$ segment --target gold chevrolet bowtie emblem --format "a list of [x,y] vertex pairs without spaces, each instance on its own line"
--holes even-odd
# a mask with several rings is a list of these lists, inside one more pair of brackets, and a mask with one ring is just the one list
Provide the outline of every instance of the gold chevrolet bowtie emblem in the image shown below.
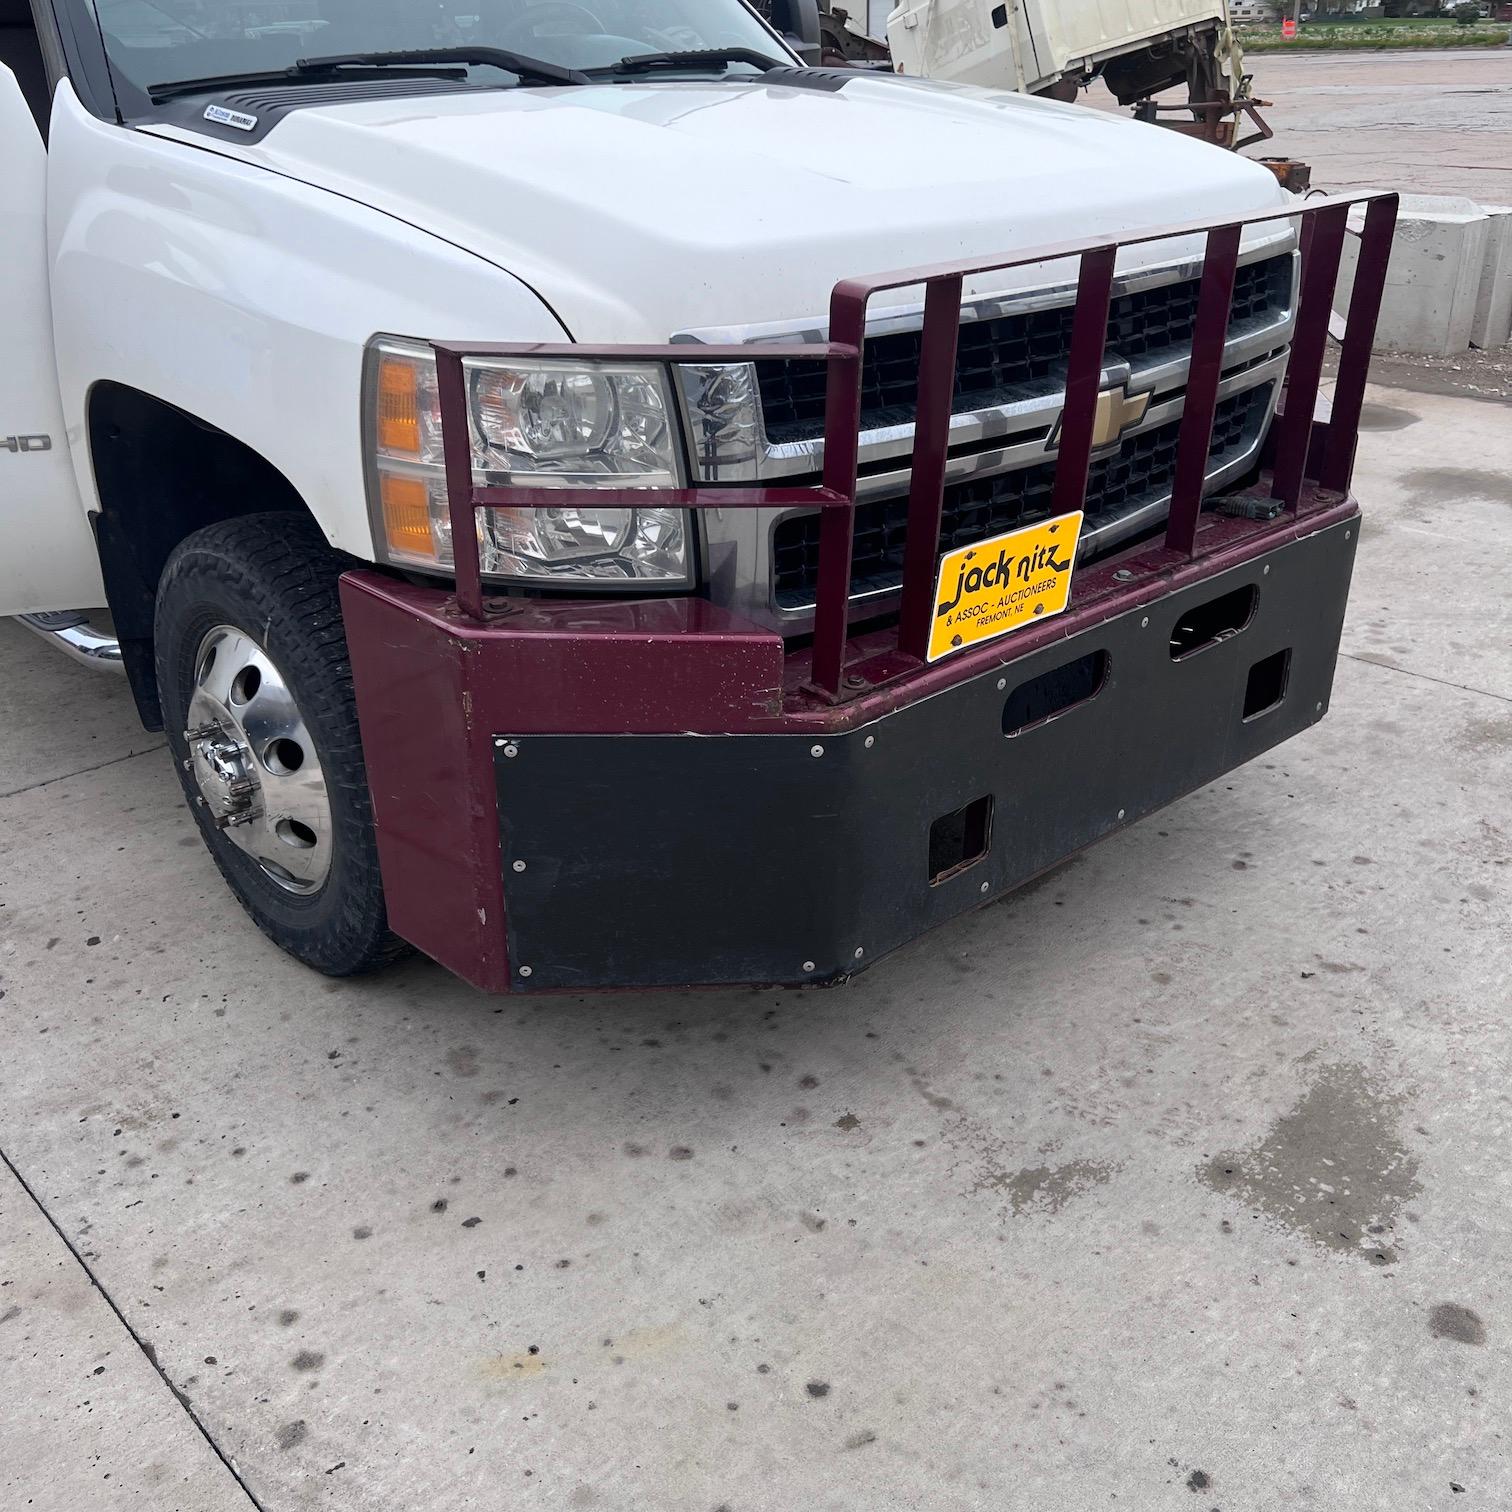
[[[1110,447],[1117,443],[1127,431],[1141,422],[1147,413],[1152,397],[1148,391],[1134,394],[1129,393],[1124,383],[1116,383],[1098,393],[1093,425],[1092,448],[1093,452]],[[1057,421],[1047,445],[1048,450],[1059,449],[1064,423],[1064,411]]]
[[1150,403],[1150,393],[1146,392],[1131,395],[1123,385],[1099,391],[1094,419],[1092,444],[1094,450],[1113,445],[1131,428],[1143,420]]

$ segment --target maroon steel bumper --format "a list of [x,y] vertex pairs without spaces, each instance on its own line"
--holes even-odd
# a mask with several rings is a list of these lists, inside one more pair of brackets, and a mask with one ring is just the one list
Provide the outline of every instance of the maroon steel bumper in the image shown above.
[[526,603],[479,626],[459,614],[452,596],[360,570],[342,580],[343,597],[391,924],[402,936],[481,989],[525,991],[736,983],[797,984],[841,980],[947,917],[991,900],[1112,830],[1215,778],[1317,720],[1328,702],[1357,533],[1354,501],[1309,498],[1310,508],[1278,525],[1212,518],[1195,562],[1154,546],[1084,572],[1071,613],[832,706],[806,688],[806,670],[777,636],[694,599],[583,605]]
[[[795,644],[699,599],[593,602],[487,597],[472,523],[475,508],[647,503],[647,494],[474,487],[461,349],[436,348],[458,583],[454,593],[362,570],[343,578],[342,595],[391,923],[398,933],[480,988],[505,990],[838,981],[949,915],[1001,894],[1109,831],[1216,777],[1319,718],[1328,700],[1357,532],[1348,486],[1396,199],[1370,200],[1330,420],[1313,418],[1349,201],[1327,201],[1290,212],[1302,220],[1303,283],[1283,406],[1253,498],[1283,511],[1267,521],[1203,512],[1202,492],[1242,224],[1172,227],[1137,241],[1204,232],[1207,242],[1167,534],[1079,571],[1065,615],[927,665],[962,283],[972,273],[1075,256],[1081,269],[1057,465],[1055,512],[1079,509],[1086,490],[1117,246],[1073,243],[994,263],[922,270],[836,286],[829,345],[759,353],[824,360],[829,378],[822,487],[658,490],[654,502],[693,508],[810,504],[823,512],[813,641]],[[925,315],[901,608],[895,625],[853,634],[848,622],[863,340],[868,302],[876,292],[924,285]],[[753,352],[695,347],[610,352],[642,360],[748,361]],[[558,354],[538,346],[469,352]]]

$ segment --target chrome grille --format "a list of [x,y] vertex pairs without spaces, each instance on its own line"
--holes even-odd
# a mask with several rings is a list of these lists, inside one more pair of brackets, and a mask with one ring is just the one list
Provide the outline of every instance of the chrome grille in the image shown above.
[[[1056,463],[1052,460],[1034,466],[946,485],[940,545],[942,552],[1050,517]],[[1174,475],[1179,419],[1129,437],[1115,452],[1092,463],[1086,496],[1084,532],[1090,533],[1167,498]],[[857,506],[852,589],[854,595],[884,592],[901,584],[908,506],[906,496]],[[813,513],[786,517],[776,525],[773,538],[773,589],[777,608],[789,611],[811,607],[815,600],[819,545],[819,516]],[[1228,397],[1218,405],[1209,455],[1211,472],[1216,472],[1255,446],[1269,412],[1273,384],[1263,384]]]
[[[1063,379],[1075,310],[1073,302],[1058,307],[964,321],[960,327],[954,405],[957,412],[981,409],[1016,399]],[[1191,345],[1200,280],[1194,277],[1116,294],[1110,309],[1107,353],[1137,369],[1183,354]],[[862,432],[913,423],[922,332],[915,328],[869,336],[863,353]],[[819,438],[823,431],[826,375],[823,364],[759,360],[756,365],[767,442],[782,445]],[[1294,259],[1289,251],[1241,266],[1236,281],[1229,328],[1234,335],[1255,324],[1283,319],[1290,306]]]

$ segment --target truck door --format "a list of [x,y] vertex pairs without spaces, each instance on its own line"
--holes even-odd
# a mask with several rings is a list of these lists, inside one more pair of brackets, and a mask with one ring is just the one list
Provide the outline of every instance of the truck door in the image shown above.
[[96,549],[77,488],[64,423],[53,347],[46,228],[46,152],[36,110],[46,109],[46,94],[24,94],[17,73],[28,77],[23,49],[37,45],[30,27],[0,24],[0,575],[0,616],[47,610],[97,607],[105,602]]

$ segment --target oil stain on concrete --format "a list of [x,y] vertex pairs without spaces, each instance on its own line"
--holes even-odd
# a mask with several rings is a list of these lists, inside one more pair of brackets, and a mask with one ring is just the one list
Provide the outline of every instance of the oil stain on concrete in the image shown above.
[[1512,504],[1512,479],[1504,472],[1472,468],[1441,467],[1413,470],[1404,474],[1401,480],[1403,487],[1410,493],[1435,502],[1456,503],[1469,498]]
[[1447,1339],[1460,1343],[1476,1346],[1484,1345],[1486,1341],[1486,1328],[1482,1319],[1471,1309],[1461,1304],[1445,1302],[1434,1305],[1429,1316],[1430,1333],[1435,1337]]
[[1421,416],[1410,410],[1377,403],[1367,403],[1362,407],[1359,424],[1362,431],[1394,431],[1404,429],[1421,421]]
[[1215,1192],[1231,1196],[1327,1249],[1386,1265],[1398,1259],[1391,1241],[1400,1209],[1420,1191],[1417,1160],[1403,1143],[1398,1127],[1407,1096],[1383,1087],[1364,1067],[1349,1062],[1322,1067],[1295,1106],[1278,1118],[1263,1141],[1253,1149],[1220,1154],[1200,1168],[1200,1178]]
[[537,1352],[528,1351],[513,1355],[489,1357],[480,1362],[478,1369],[481,1376],[488,1380],[508,1380],[540,1375],[547,1370],[547,1361]]

